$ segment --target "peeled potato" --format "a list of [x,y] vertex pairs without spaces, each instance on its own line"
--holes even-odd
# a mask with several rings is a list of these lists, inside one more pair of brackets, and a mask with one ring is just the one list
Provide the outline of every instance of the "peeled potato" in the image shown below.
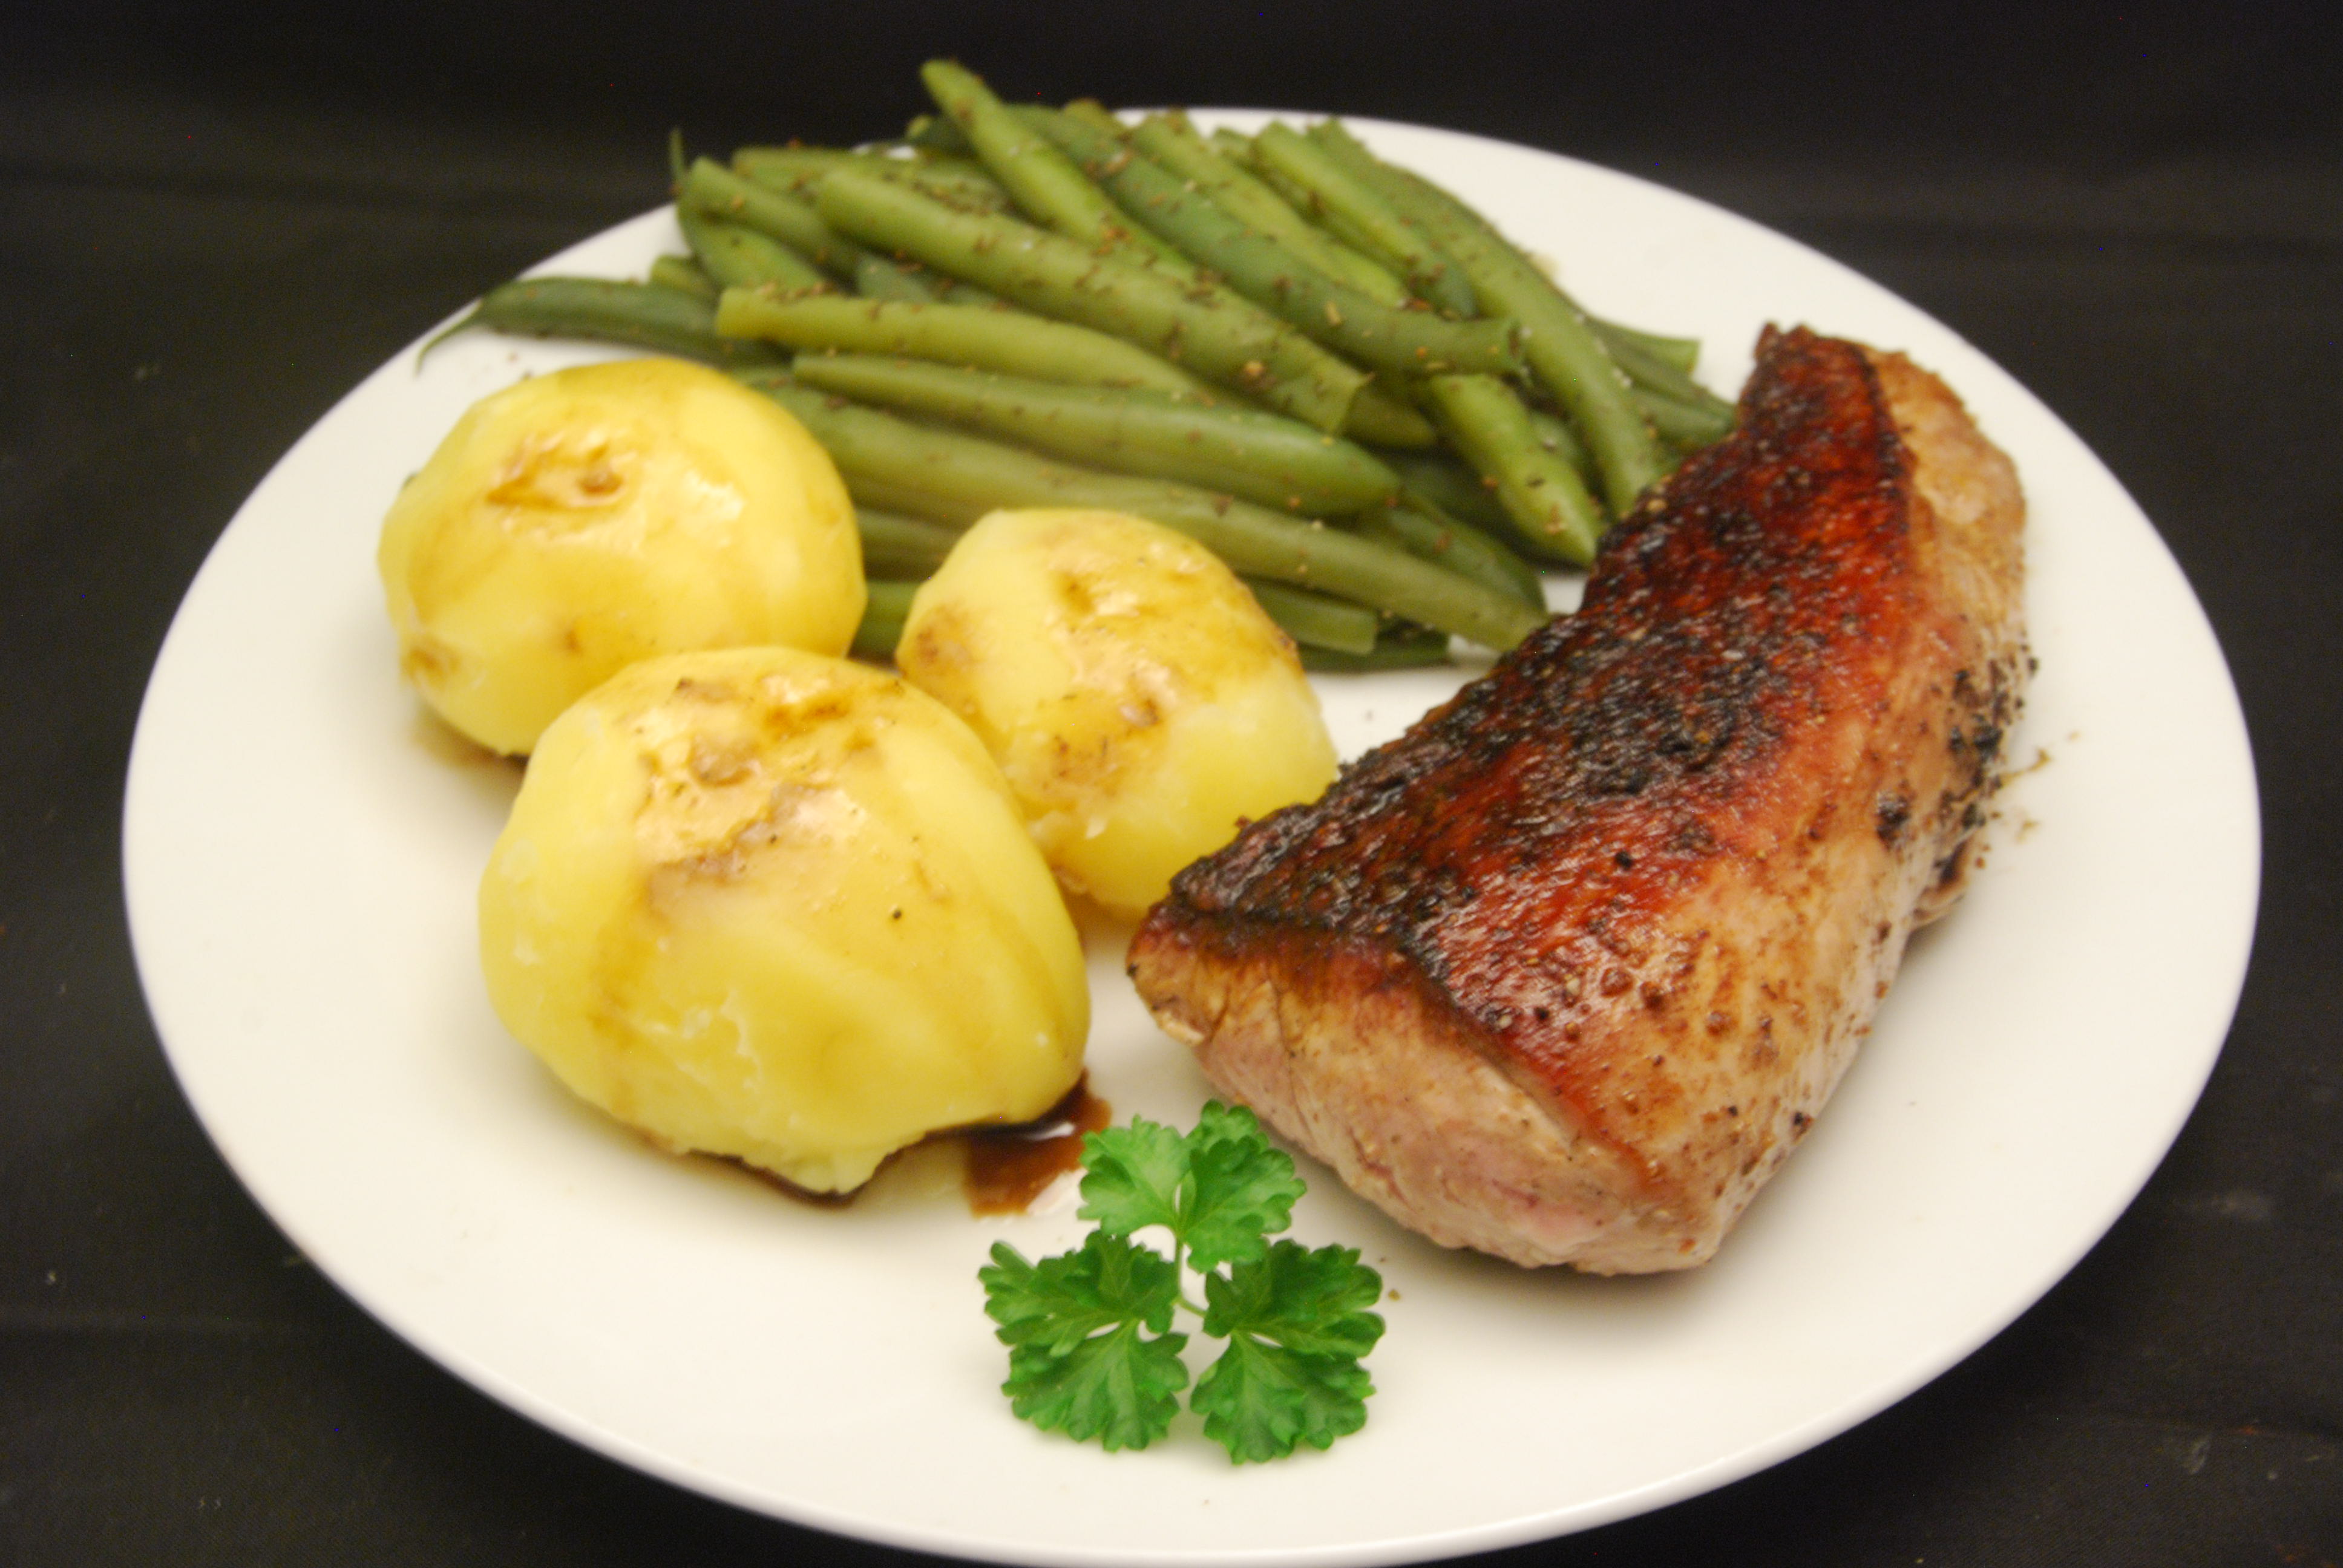
[[578,1095],[669,1147],[733,1156],[815,1191],[847,1191],[863,1183],[887,1154],[940,1128],[1038,1118],[1078,1079],[1090,1010],[1083,953],[1064,904],[990,759],[958,719],[892,675],[827,657],[766,648],[674,656],[634,665],[575,705],[544,732],[480,888],[480,951],[490,996],[506,1026]]
[[968,721],[1001,764],[1045,855],[1065,883],[1114,911],[1136,914],[1164,895],[1175,870],[1231,840],[1241,821],[1318,795],[1334,777],[1337,757],[1292,644],[1220,559],[1182,534],[1115,512],[1043,509],[996,512],[977,522],[915,597],[896,656],[904,676]]
[[449,724],[494,751],[526,754],[555,716],[628,663],[694,648],[779,644],[836,656],[847,648],[865,607],[861,563],[851,507],[830,457],[779,405],[712,370],[677,359],[649,358],[580,367],[528,379],[472,407],[391,506],[377,556],[405,674]]

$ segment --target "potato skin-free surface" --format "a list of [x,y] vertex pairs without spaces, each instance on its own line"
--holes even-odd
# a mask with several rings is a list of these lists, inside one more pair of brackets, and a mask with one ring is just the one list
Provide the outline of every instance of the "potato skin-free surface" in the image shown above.
[[996,512],[977,522],[915,598],[896,657],[906,677],[967,720],[999,760],[1050,863],[1068,885],[1117,913],[1138,914],[1164,894],[1176,869],[1230,841],[1241,821],[1318,795],[1336,773],[1336,754],[1292,645],[1224,564],[1190,538],[1127,514],[1072,508]]
[[989,757],[959,719],[894,676],[838,659],[767,648],[674,656],[633,666],[571,708],[545,732],[479,890],[480,954],[492,1001],[507,1026],[581,1097],[669,1147],[734,1156],[816,1191],[857,1188],[888,1153],[942,1127],[1037,1118],[1067,1092],[1080,1074],[1090,1008],[1082,951],[1061,897]]
[[779,406],[721,375],[679,359],[647,358],[579,367],[527,379],[473,406],[391,505],[379,542],[378,563],[407,678],[453,727],[494,751],[525,755],[555,715],[629,662],[691,648],[779,644],[831,655],[844,652],[863,610],[864,590],[851,506],[828,454]]

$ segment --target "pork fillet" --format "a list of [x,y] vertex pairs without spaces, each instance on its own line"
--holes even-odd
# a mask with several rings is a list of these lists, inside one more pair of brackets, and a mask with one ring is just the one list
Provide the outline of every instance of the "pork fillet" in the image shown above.
[[1135,936],[1130,972],[1161,1025],[1193,1047],[1208,1077],[1400,1221],[1440,1243],[1607,1273],[1673,1270],[1702,1262],[1805,1132],[1848,1065],[1915,929],[1953,901],[2027,673],[2021,609],[2023,502],[2013,469],[1938,379],[1899,357],[1810,333],[1767,330],[1732,435],[1654,488],[1604,544],[1579,613],[1551,623],[1402,738],[1349,767],[1323,799],[1270,816],[1182,873]]

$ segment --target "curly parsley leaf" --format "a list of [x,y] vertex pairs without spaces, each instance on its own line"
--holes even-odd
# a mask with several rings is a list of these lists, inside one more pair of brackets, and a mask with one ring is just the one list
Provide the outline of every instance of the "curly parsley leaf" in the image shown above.
[[1097,1231],[1079,1250],[1031,1263],[1006,1243],[994,1244],[991,1263],[979,1271],[987,1294],[987,1312],[1001,1325],[997,1334],[1005,1343],[1063,1349],[1109,1326],[1135,1322],[1158,1333],[1168,1330],[1180,1289],[1177,1269],[1157,1252]]
[[1380,1315],[1366,1310],[1379,1299],[1383,1282],[1375,1271],[1361,1263],[1358,1250],[1332,1245],[1312,1251],[1291,1241],[1276,1242],[1261,1260],[1233,1266],[1226,1275],[1207,1275],[1204,1332],[1225,1339],[1242,1333],[1265,1338],[1298,1353],[1363,1357],[1380,1338],[1385,1326]]
[[1171,1127],[1135,1117],[1128,1128],[1109,1128],[1085,1137],[1080,1217],[1095,1221],[1108,1234],[1125,1235],[1154,1224],[1172,1229],[1176,1236],[1181,1221],[1181,1194],[1189,1176],[1189,1149],[1179,1132]]
[[[1204,1332],[1227,1340],[1227,1348],[1197,1382],[1190,1403],[1236,1463],[1284,1456],[1303,1442],[1322,1449],[1363,1425],[1373,1383],[1360,1362],[1382,1336],[1383,1321],[1371,1311],[1383,1282],[1355,1250],[1267,1241],[1287,1226],[1304,1183],[1250,1112],[1211,1103],[1189,1135],[1141,1119],[1086,1139],[1081,1215],[1099,1224],[1077,1250],[1032,1264],[1003,1242],[980,1274],[999,1339],[1011,1347],[1011,1377],[1003,1387],[1018,1417],[1111,1448],[1144,1447],[1167,1432],[1189,1377],[1179,1356],[1187,1336],[1168,1332],[1176,1307],[1202,1313]],[[1151,1225],[1170,1231],[1172,1259],[1128,1239]],[[1205,1306],[1198,1309],[1182,1293],[1182,1261],[1202,1277]]]
[[1200,1378],[1191,1402],[1204,1418],[1205,1435],[1222,1443],[1237,1463],[1289,1456],[1299,1441],[1324,1450],[1337,1438],[1361,1429],[1366,1418],[1365,1400],[1373,1391],[1367,1372],[1354,1360],[1340,1356],[1303,1354],[1240,1333]]
[[980,1271],[999,1337],[1011,1346],[1011,1376],[1002,1386],[1018,1417],[1079,1440],[1099,1439],[1109,1450],[1144,1447],[1167,1432],[1189,1375],[1179,1356],[1187,1336],[1167,1332],[1180,1285],[1177,1268],[1160,1254],[1103,1231],[1092,1231],[1080,1250],[1031,1264],[1005,1243],[993,1247],[993,1263]]
[[1205,1434],[1222,1443],[1238,1463],[1286,1456],[1301,1441],[1321,1449],[1363,1426],[1373,1384],[1359,1361],[1380,1338],[1384,1325],[1380,1316],[1364,1310],[1381,1295],[1381,1277],[1360,1263],[1356,1250],[1331,1246],[1312,1251],[1292,1241],[1280,1241],[1259,1261],[1234,1265],[1226,1276],[1207,1275],[1205,1332],[1227,1339],[1228,1348],[1200,1378],[1191,1403],[1205,1417]]
[[1213,1102],[1205,1105],[1198,1124],[1185,1140],[1192,1180],[1179,1231],[1193,1267],[1201,1271],[1262,1257],[1267,1249],[1266,1238],[1289,1227],[1292,1205],[1305,1190],[1290,1156],[1272,1144],[1251,1111]]
[[1188,1378],[1179,1354],[1186,1337],[1174,1334],[1146,1338],[1132,1325],[1124,1325],[1059,1354],[1033,1346],[1015,1347],[1011,1352],[1011,1377],[1002,1386],[1016,1415],[1044,1430],[1061,1431],[1077,1441],[1097,1440],[1107,1449],[1144,1448],[1167,1433],[1180,1406],[1176,1395]]

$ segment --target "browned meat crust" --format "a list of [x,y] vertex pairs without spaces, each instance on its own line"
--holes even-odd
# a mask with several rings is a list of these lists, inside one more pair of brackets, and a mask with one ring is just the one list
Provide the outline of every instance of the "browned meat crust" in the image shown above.
[[1277,813],[1182,875],[1133,940],[1130,972],[1163,1028],[1194,1046],[1207,1075],[1399,1219],[1439,1242],[1607,1272],[1674,1269],[1703,1261],[1810,1123],[1849,1062],[1916,925],[1950,903],[2023,690],[2021,498],[2012,468],[1937,379],[1901,358],[1805,331],[1766,332],[1733,437],[1687,463],[1606,541],[1579,613],[1552,623],[1402,739],[1351,766],[1322,801]]

